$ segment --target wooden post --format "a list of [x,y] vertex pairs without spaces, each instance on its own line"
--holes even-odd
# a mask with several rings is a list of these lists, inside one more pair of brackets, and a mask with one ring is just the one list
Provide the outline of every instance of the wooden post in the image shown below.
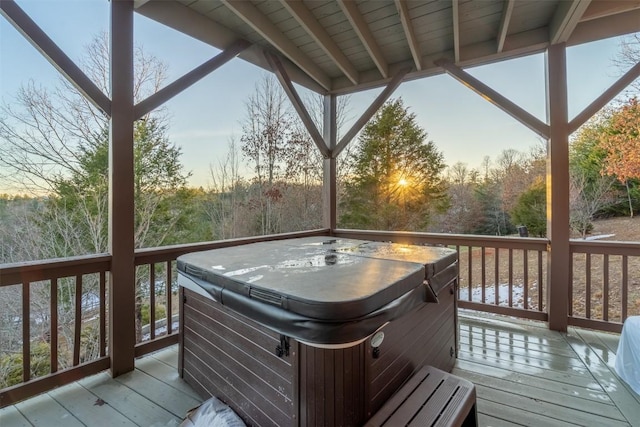
[[337,176],[336,169],[337,167],[336,158],[332,151],[336,148],[337,132],[336,118],[337,110],[336,95],[331,94],[324,97],[324,110],[323,115],[324,119],[323,128],[323,137],[326,144],[332,154],[330,157],[323,160],[323,227],[328,228],[333,231],[337,226]]
[[549,316],[549,328],[553,330],[566,331],[568,326],[569,282],[570,278],[569,215],[569,151],[568,142],[569,136],[566,61],[566,43],[551,45],[546,53],[547,111],[550,127],[550,136],[548,140],[547,165],[547,228],[549,243],[547,281],[547,308]]
[[111,49],[110,68],[110,82],[112,95],[109,150],[109,248],[112,258],[109,285],[109,353],[111,360],[111,373],[114,377],[130,371],[134,369],[135,345],[135,283],[134,246],[134,181],[133,136],[134,110],[133,85],[133,0],[111,0],[110,45]]

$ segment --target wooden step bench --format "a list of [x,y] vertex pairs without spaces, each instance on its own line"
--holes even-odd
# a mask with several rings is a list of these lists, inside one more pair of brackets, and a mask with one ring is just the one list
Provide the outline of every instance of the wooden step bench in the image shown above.
[[410,426],[422,427],[433,426],[477,426],[476,397],[475,386],[470,382],[430,366],[425,366],[413,375],[381,408],[365,425],[365,427],[374,427],[385,426],[389,427]]

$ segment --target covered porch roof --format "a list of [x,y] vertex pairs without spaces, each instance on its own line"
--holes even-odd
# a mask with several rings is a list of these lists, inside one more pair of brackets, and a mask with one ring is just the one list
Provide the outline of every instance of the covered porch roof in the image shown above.
[[544,51],[550,45],[565,43],[570,46],[638,31],[640,27],[640,1],[582,0],[441,0],[429,1],[397,0],[393,1],[317,0],[244,1],[232,0],[135,0],[135,12],[225,51],[240,39],[252,45],[238,57],[271,71],[263,52],[279,53],[292,80],[319,93],[350,93],[387,84],[400,70],[408,69],[404,81],[441,73],[444,69],[434,61],[448,61],[460,67],[474,66]]

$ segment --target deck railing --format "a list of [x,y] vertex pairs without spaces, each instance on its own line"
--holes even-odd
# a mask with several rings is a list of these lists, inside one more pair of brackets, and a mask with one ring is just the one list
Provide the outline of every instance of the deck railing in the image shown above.
[[[111,259],[109,255],[102,254],[64,259],[0,265],[0,298],[11,310],[1,312],[3,324],[21,332],[12,334],[17,353],[0,352],[0,374],[6,378],[19,372],[19,383],[0,390],[0,407],[109,368],[110,362],[107,352],[108,334],[108,275]],[[547,288],[546,277],[547,239],[351,230],[334,230],[333,236],[337,237],[447,246],[457,250],[459,257],[459,307],[538,320],[547,320],[546,303]],[[640,314],[640,278],[630,273],[640,271],[640,249],[636,243],[571,241],[572,265],[569,323],[573,325],[619,332],[623,320],[629,315]],[[329,234],[327,229],[306,232],[266,236],[137,250],[135,256],[137,293],[142,313],[142,305],[148,306],[148,321],[138,323],[138,342],[134,353],[139,356],[175,343],[178,339],[177,317],[176,258],[185,253],[271,240]],[[9,331],[0,331],[7,340]]]
[[595,241],[574,240],[570,241],[571,260],[571,275],[569,295],[569,325],[614,332],[620,332],[624,321],[629,315],[640,315],[640,247],[637,243],[613,241]]
[[[111,257],[104,254],[13,264],[0,267],[0,298],[3,304],[2,325],[3,344],[14,340],[12,347],[22,348],[15,353],[11,347],[0,350],[0,372],[3,384],[19,383],[0,390],[0,407],[50,389],[58,385],[68,383],[109,368],[110,361],[106,353],[107,327],[107,297],[106,274],[109,270]],[[32,311],[32,306],[40,309]]]
[[546,311],[546,257],[547,239],[464,235],[451,234],[345,230],[336,230],[335,235],[339,237],[372,240],[383,240],[407,243],[437,245],[449,247],[457,250],[459,258],[459,272],[458,307],[543,321],[548,319]]

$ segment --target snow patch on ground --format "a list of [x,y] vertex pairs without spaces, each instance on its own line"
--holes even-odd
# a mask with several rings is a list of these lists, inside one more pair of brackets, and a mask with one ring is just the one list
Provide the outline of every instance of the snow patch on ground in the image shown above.
[[[471,297],[471,301],[476,302],[482,302],[490,304],[495,304],[495,286],[488,285],[485,289],[485,301],[482,300],[482,289],[479,287],[472,288]],[[524,289],[523,285],[513,284],[512,289],[513,299],[512,297],[513,307],[524,308]],[[498,292],[499,304],[502,305],[508,306],[509,302],[509,284],[500,284],[498,287]],[[459,300],[464,301],[469,301],[469,291],[468,287],[461,287],[459,290]],[[529,308],[533,305],[537,305],[537,301],[533,299],[529,295],[528,302]]]
[[616,235],[614,234],[597,234],[599,235],[594,235],[588,236],[580,240],[584,240],[588,241],[601,239],[613,237]]

